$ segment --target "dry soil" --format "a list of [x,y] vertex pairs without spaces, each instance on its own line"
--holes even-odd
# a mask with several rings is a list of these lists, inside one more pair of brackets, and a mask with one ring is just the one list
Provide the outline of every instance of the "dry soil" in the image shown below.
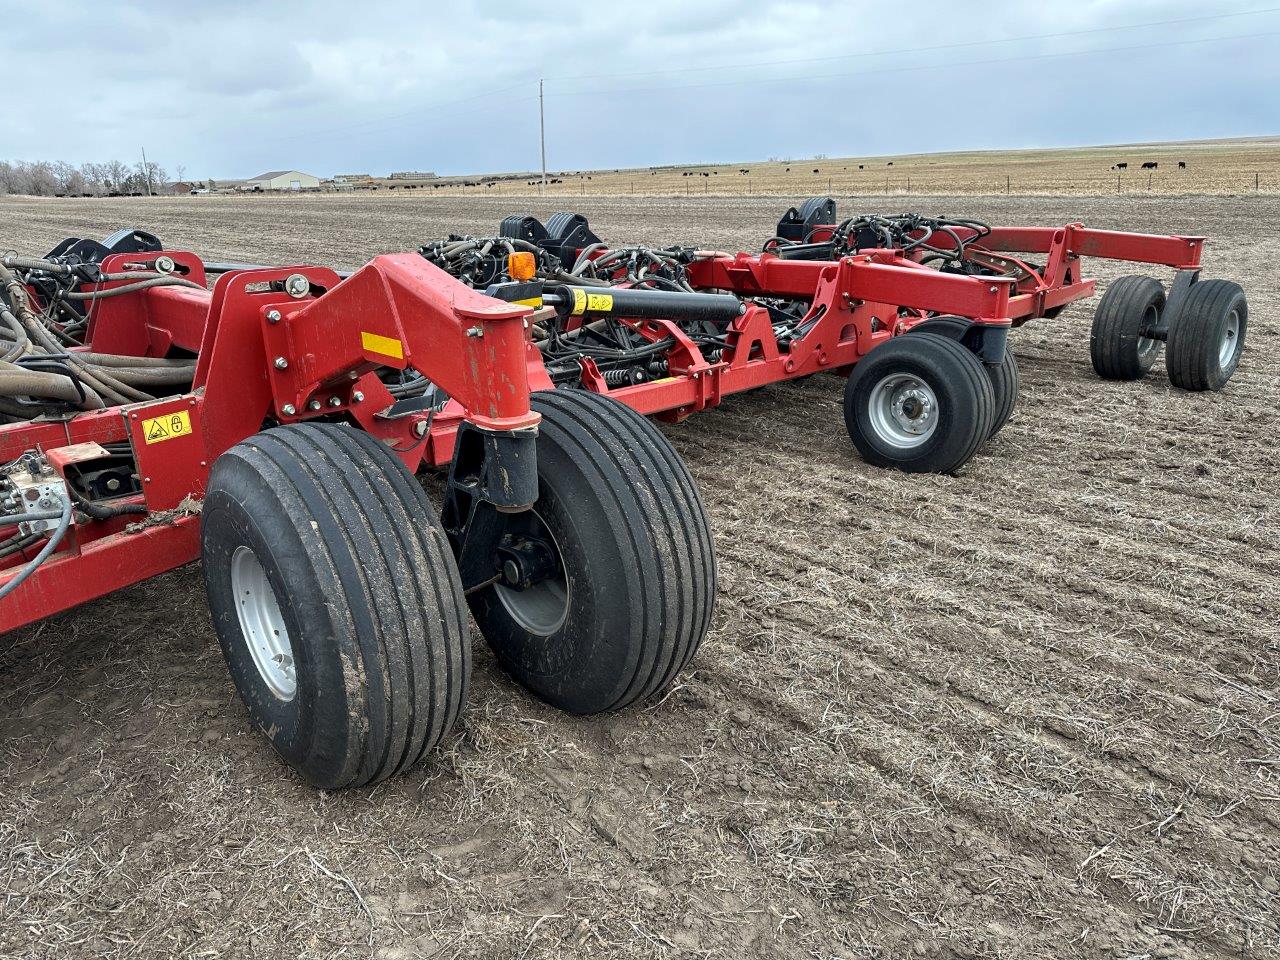
[[[498,670],[479,636],[472,704],[456,737],[408,775],[370,790],[324,795],[297,781],[250,728],[221,661],[194,566],[0,638],[0,955],[7,957],[1000,957],[1280,957],[1280,358],[1280,197],[1253,198],[930,197],[921,212],[1209,235],[1208,273],[1241,281],[1252,306],[1246,358],[1228,390],[1195,396],[1170,388],[1161,362],[1142,383],[1102,383],[1088,365],[1089,302],[1015,334],[1024,387],[1013,421],[958,477],[900,475],[861,464],[841,428],[839,380],[821,377],[736,398],[667,431],[699,482],[718,541],[722,590],[713,628],[690,671],[661,701],[614,716],[576,720],[532,700]],[[536,200],[380,196],[55,202],[0,198],[5,246],[39,254],[61,238],[139,224],[211,258],[356,263],[453,231],[490,234],[503,212],[551,210]],[[587,199],[577,204],[606,239],[756,248],[790,199]],[[861,198],[858,209],[897,212],[903,198]],[[1097,263],[1104,282],[1124,271]]]

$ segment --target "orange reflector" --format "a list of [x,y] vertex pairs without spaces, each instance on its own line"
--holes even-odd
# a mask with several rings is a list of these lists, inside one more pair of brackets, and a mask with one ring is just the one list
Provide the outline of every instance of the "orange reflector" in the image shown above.
[[534,254],[530,252],[518,252],[508,255],[508,274],[515,281],[527,281],[533,279],[536,274],[536,262]]

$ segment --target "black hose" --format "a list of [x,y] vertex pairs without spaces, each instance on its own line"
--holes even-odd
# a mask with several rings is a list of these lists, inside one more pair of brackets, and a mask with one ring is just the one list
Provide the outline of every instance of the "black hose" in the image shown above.
[[68,497],[64,502],[59,516],[59,524],[42,549],[21,571],[6,583],[0,587],[0,601],[12,592],[35,572],[50,556],[64,537],[70,525],[72,517],[72,501]]

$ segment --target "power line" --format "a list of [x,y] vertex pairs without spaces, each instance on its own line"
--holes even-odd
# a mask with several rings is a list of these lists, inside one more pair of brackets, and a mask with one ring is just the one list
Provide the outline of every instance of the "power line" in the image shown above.
[[760,61],[747,61],[730,64],[625,73],[547,77],[548,82],[603,79],[680,74],[713,71],[724,71],[781,65],[808,64],[880,56],[935,52],[1003,43],[1065,38],[1160,26],[1179,25],[1280,12],[1280,6],[1252,10],[1094,28],[1076,31],[968,41],[930,46],[884,50],[869,50],[826,57],[811,57],[795,59]]
[[696,89],[782,83],[804,83],[852,77],[882,75],[887,68],[899,73],[926,70],[952,70],[966,67],[992,65],[1149,50],[1178,46],[1280,36],[1280,31],[1271,31],[1221,37],[1201,38],[1057,53],[1049,53],[971,61],[934,63],[847,72],[725,81],[659,87],[595,88],[580,91],[548,92],[547,97],[601,96],[613,94],[674,92]]
[[[1128,30],[1203,22],[1280,12],[1280,6],[1259,9],[1036,35],[968,41],[930,46],[858,52],[826,57],[763,61],[749,61],[729,65],[681,68],[670,70],[554,77],[545,78],[546,82],[676,75],[714,71],[729,71],[770,66],[821,63],[869,57],[936,52],[987,45],[1092,35]],[[386,124],[528,88],[534,80],[530,77],[517,83],[456,99],[436,102],[406,111],[358,120],[329,127],[278,137],[267,138],[267,142],[289,142],[312,139],[330,134],[376,128]],[[680,88],[696,88],[777,81],[765,80],[742,80],[684,86]],[[863,75],[880,71],[856,71],[858,72],[796,78],[801,80]],[[1017,58],[977,61],[977,64],[1012,62],[1025,58]],[[549,91],[546,96],[569,96],[580,95],[575,91],[560,93]],[[531,101],[531,96],[507,102],[511,104]],[[437,118],[449,119],[461,113]]]

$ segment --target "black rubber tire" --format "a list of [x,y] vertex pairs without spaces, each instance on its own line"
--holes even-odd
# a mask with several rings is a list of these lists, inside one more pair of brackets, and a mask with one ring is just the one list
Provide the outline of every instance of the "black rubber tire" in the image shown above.
[[993,391],[993,422],[988,438],[995,435],[1007,424],[1015,409],[1020,391],[1020,374],[1016,357],[1010,345],[1007,344],[1000,363],[993,365],[983,363],[991,380]]
[[[1006,425],[1016,406],[1020,390],[1020,375],[1016,358],[1010,346],[1007,342],[1001,362],[995,365],[983,363],[992,383],[994,398],[994,409],[993,424],[988,439],[996,434]],[[971,348],[972,344],[966,343],[966,336],[974,327],[973,321],[957,316],[944,315],[928,319],[911,329],[910,334],[933,333],[955,340]]]
[[[847,430],[862,458],[870,464],[913,472],[952,473],[971,459],[991,433],[995,412],[995,402],[991,379],[979,358],[955,340],[928,332],[894,338],[874,348],[857,363],[845,387],[844,413]],[[927,384],[938,400],[937,425],[927,440],[915,447],[895,446],[878,436],[871,423],[870,402],[876,387],[886,378],[897,373],[909,374]]]
[[[1228,383],[1237,368],[1245,344],[1248,314],[1247,303],[1243,289],[1235,282],[1219,279],[1197,281],[1191,285],[1179,316],[1169,329],[1166,345],[1166,366],[1170,381],[1174,386],[1191,391],[1220,390]],[[1220,356],[1220,348],[1229,328],[1228,324],[1234,313],[1236,320],[1233,352],[1224,363]]]
[[1109,285],[1095,310],[1090,339],[1090,354],[1093,367],[1099,376],[1107,380],[1130,381],[1144,377],[1153,365],[1159,353],[1159,342],[1142,337],[1143,330],[1155,325],[1165,304],[1165,290],[1158,280],[1147,276],[1129,275],[1118,278]]
[[508,611],[495,585],[468,597],[474,617],[501,665],[517,681],[550,704],[580,716],[615,711],[663,691],[688,664],[709,628],[716,592],[716,570],[711,528],[692,477],[667,439],[647,419],[616,400],[575,389],[534,393],[531,406],[542,415],[537,446],[539,497],[533,508],[555,541],[567,583],[567,616],[549,634],[534,633]]
[[[422,487],[385,446],[362,431],[335,425],[305,424],[275,428],[249,438],[221,455],[214,464],[202,512],[204,576],[213,622],[233,680],[253,720],[284,759],[311,783],[328,790],[362,785],[384,779],[414,764],[452,730],[466,701],[471,665],[470,642],[461,585],[449,544]],[[287,700],[273,692],[255,663],[242,627],[231,577],[232,559],[241,547],[249,548],[264,572],[284,622],[296,669],[296,692]]]

